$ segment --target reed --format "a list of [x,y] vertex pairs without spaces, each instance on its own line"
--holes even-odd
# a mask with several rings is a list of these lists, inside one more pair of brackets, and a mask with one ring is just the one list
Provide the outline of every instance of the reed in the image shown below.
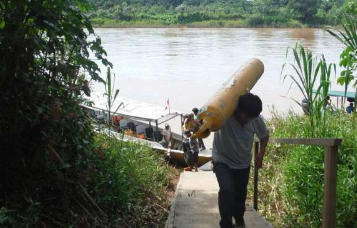
[[[119,93],[119,89],[115,89],[115,75],[116,74],[112,75],[109,67],[107,69],[107,75],[105,83],[105,93],[102,95],[104,96],[108,99],[107,100],[106,106],[108,114],[108,118],[107,125],[109,130],[108,132],[109,140],[111,140],[111,130],[112,122],[111,113],[115,114],[122,105],[123,107],[124,103],[122,102],[120,102],[117,106],[113,107]],[[115,111],[113,112],[112,110],[114,109]]]
[[[288,62],[282,65],[282,75],[285,71],[287,66],[293,69],[293,74],[288,73],[284,75],[284,81],[288,78],[292,79],[292,84],[295,84],[298,88],[306,101],[307,105],[305,106],[300,102],[295,99],[292,99],[304,109],[309,118],[310,124],[306,129],[310,137],[317,137],[319,133],[318,131],[317,125],[325,125],[327,98],[330,85],[331,84],[330,79],[333,72],[336,74],[336,65],[331,63],[329,65],[323,55],[314,56],[310,50],[306,48],[301,44],[297,43],[294,48],[289,47],[286,52],[286,58],[288,58],[289,53],[292,52],[294,62],[292,63]],[[323,131],[326,128],[322,128]]]

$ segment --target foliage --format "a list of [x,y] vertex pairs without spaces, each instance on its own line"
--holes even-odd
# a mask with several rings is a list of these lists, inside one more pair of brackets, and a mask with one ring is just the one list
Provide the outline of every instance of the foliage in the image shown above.
[[[311,51],[305,48],[300,44],[296,44],[295,48],[288,48],[286,53],[287,57],[290,49],[291,50],[294,58],[294,63],[290,63],[289,65],[293,70],[294,74],[286,74],[284,77],[284,81],[288,76],[299,89],[303,96],[306,102],[306,107],[300,102],[295,100],[295,102],[301,106],[309,116],[310,125],[307,129],[310,137],[315,137],[319,134],[317,125],[325,126],[325,119],[327,103],[327,97],[330,84],[330,78],[333,68],[336,73],[336,67],[333,63],[328,65],[323,55],[318,59],[318,57],[313,55]],[[282,68],[282,72],[284,71],[286,64],[284,64]],[[313,90],[319,82],[315,91]],[[326,128],[321,128],[322,130],[326,130]]]
[[0,84],[1,109],[0,113],[2,156],[4,172],[13,168],[26,169],[36,166],[39,170],[51,165],[47,163],[50,155],[58,155],[67,163],[71,165],[78,165],[80,157],[85,158],[90,151],[90,143],[92,135],[91,126],[86,112],[79,107],[81,93],[89,93],[89,86],[83,75],[84,72],[94,80],[103,81],[98,75],[99,69],[96,63],[89,59],[89,49],[106,65],[111,64],[104,58],[105,52],[102,48],[98,37],[93,40],[87,41],[88,34],[95,34],[88,19],[82,11],[87,9],[86,3],[82,1],[72,1],[66,0],[57,2],[47,1],[34,1],[18,0],[16,1],[1,1],[0,6],[3,12],[0,16],[1,27],[0,46],[1,77]]
[[[99,1],[91,0],[95,6],[95,10],[90,15],[93,21],[102,22],[97,19],[106,20],[116,20],[116,24],[106,25],[103,26],[120,26],[123,21],[132,21],[126,26],[143,26],[148,27],[148,24],[173,25],[190,25],[194,23],[212,25],[220,27],[229,27],[227,21],[239,21],[246,20],[244,27],[288,27],[302,25],[293,22],[297,20],[305,24],[313,25],[334,24],[340,21],[332,19],[340,9],[342,4],[340,0],[330,1],[323,1],[309,0],[309,4],[305,3],[306,0],[261,0],[249,1],[243,0],[237,1],[215,0],[206,1],[198,0],[188,0],[184,1],[180,0],[157,0],[145,1],[137,0],[133,1],[117,0],[103,0]],[[97,27],[103,24],[96,23]],[[238,28],[243,26],[234,26]]]
[[[99,76],[99,69],[97,64],[91,59],[95,58],[108,66],[112,65],[105,58],[106,53],[101,46],[101,41],[95,35],[88,18],[84,13],[89,9],[87,1],[78,0],[44,1],[10,0],[0,1],[0,130],[1,157],[0,162],[0,184],[1,188],[0,207],[5,206],[9,209],[5,216],[11,216],[16,219],[16,227],[37,226],[45,221],[53,226],[61,220],[70,225],[76,215],[71,209],[72,204],[68,203],[77,192],[83,176],[90,165],[90,160],[93,154],[93,135],[92,122],[87,111],[80,107],[82,93],[90,95],[89,80],[104,81]],[[93,55],[90,60],[90,51]]]
[[[259,178],[259,206],[261,213],[271,221],[275,227],[321,227],[323,190],[324,163],[324,149],[314,146],[297,146],[291,145],[269,144],[264,161],[264,166]],[[326,116],[326,127],[329,131],[319,129],[318,132],[322,132],[317,137],[343,138],[343,142],[339,149],[338,169],[337,192],[337,227],[357,227],[357,222],[355,216],[357,212],[357,175],[357,147],[356,143],[357,137],[357,129],[353,127],[351,115],[337,112],[329,112]],[[302,116],[292,112],[285,116],[281,116],[274,112],[268,127],[272,130],[271,134],[273,138],[300,138],[309,137],[309,132],[305,130],[310,123],[308,116]],[[318,124],[317,128],[324,128]]]
[[[0,172],[0,227],[118,227],[132,227],[124,223],[129,221],[135,227],[157,227],[162,226],[167,215],[167,202],[163,191],[169,184],[171,170],[167,168],[162,159],[145,146],[115,141],[115,145],[108,145],[100,138],[95,141],[90,114],[79,105],[84,101],[82,94],[90,95],[89,80],[105,82],[99,75],[99,68],[93,59],[98,60],[108,67],[112,67],[105,57],[106,53],[101,46],[100,38],[95,36],[88,17],[84,14],[89,8],[87,2],[82,0],[41,1],[15,0],[5,0],[0,2],[0,143],[1,147]],[[109,109],[119,92],[114,90],[109,69],[106,83]],[[138,160],[143,166],[137,165]]]
[[322,1],[320,0],[292,0],[294,1],[289,1],[288,6],[292,9],[297,13],[297,17],[300,18],[303,23],[313,22],[314,18],[314,16],[317,12],[317,10]]

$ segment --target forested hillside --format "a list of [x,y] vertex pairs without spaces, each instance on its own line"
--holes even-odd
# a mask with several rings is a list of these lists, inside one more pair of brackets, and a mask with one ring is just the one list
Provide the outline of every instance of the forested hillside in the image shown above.
[[91,0],[94,6],[94,11],[90,16],[95,24],[101,26],[136,26],[134,25],[153,26],[188,25],[199,27],[290,27],[330,25],[334,25],[339,23],[339,15],[343,4],[349,0],[256,0],[252,1],[244,0]]

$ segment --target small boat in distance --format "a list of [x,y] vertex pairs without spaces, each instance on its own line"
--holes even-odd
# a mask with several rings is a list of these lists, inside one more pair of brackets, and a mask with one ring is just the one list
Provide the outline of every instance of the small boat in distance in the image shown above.
[[[168,110],[164,107],[143,102],[121,97],[117,97],[117,98],[113,105],[110,113],[111,117],[111,121],[113,128],[112,134],[120,140],[133,141],[151,146],[156,151],[163,152],[173,160],[176,163],[180,165],[186,165],[184,158],[184,153],[182,150],[182,141],[183,137],[182,133],[172,132],[172,137],[171,148],[169,150],[162,145],[163,139],[163,129],[162,125],[175,118],[180,118],[180,123],[182,123],[183,113],[173,110]],[[89,99],[93,105],[81,105],[86,109],[92,111],[93,117],[97,119],[99,123],[109,123],[109,118],[107,106],[107,98],[97,94],[93,93]],[[198,165],[200,166],[210,161],[212,154],[212,150],[204,150],[199,152]],[[119,107],[122,102],[124,104]],[[116,112],[117,106],[119,108]]]
[[[326,101],[325,106],[329,105],[331,110],[335,110],[344,109],[345,101],[352,102],[354,103],[355,101],[356,96],[356,92],[344,91],[329,90],[327,93]],[[301,102],[301,104],[300,104],[305,114],[308,114],[308,101],[305,97]],[[336,98],[336,102],[334,102],[334,105],[331,105],[331,97],[335,97]],[[318,91],[315,89],[313,89],[312,93],[316,94]]]

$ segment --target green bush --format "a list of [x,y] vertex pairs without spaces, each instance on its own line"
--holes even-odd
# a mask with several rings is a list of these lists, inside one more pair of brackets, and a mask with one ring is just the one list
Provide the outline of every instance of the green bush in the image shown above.
[[[35,1],[19,0],[15,2],[11,1],[1,2],[0,27],[0,130],[1,157],[0,162],[0,185],[4,186],[2,195],[13,195],[15,191],[26,190],[26,184],[35,184],[30,181],[23,185],[18,183],[29,180],[52,183],[58,176],[65,177],[76,175],[88,166],[88,159],[92,152],[92,126],[87,112],[79,106],[83,101],[81,95],[90,93],[88,80],[103,82],[99,75],[100,70],[96,63],[89,59],[89,50],[105,65],[111,65],[105,58],[106,53],[101,46],[100,38],[96,37],[89,20],[79,9],[86,10],[88,6],[87,2],[65,0],[58,2],[46,1],[42,3]],[[93,36],[92,40],[86,40],[89,35]],[[87,73],[86,77],[83,72]]]
[[252,27],[283,27],[288,25],[289,23],[290,18],[285,16],[286,15],[280,14],[279,13],[275,15],[258,14],[254,14],[250,16],[245,20],[247,20],[247,24]]

